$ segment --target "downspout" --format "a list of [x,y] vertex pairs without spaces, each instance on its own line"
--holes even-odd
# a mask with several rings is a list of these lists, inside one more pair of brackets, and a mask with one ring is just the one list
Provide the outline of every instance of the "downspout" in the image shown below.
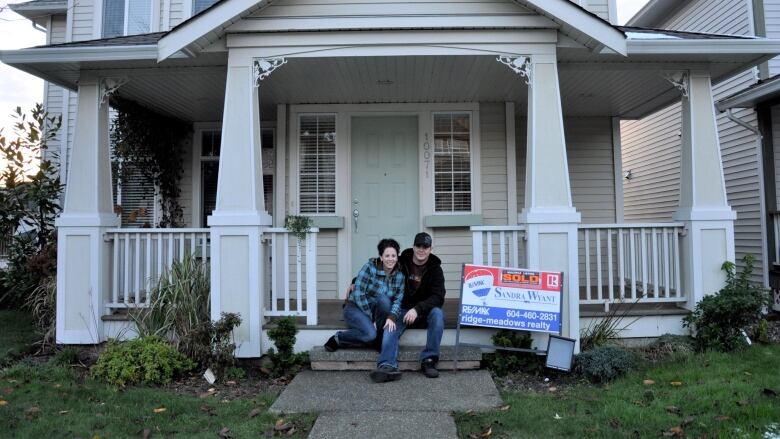
[[759,171],[759,181],[760,219],[762,239],[761,238],[762,257],[762,277],[764,286],[769,286],[769,281],[768,271],[772,263],[769,256],[765,236],[767,229],[767,221],[766,202],[764,198],[764,179],[762,166],[763,162],[762,146],[763,136],[760,130],[734,115],[732,108],[728,108],[725,114],[728,119],[756,135],[756,152],[758,157]]

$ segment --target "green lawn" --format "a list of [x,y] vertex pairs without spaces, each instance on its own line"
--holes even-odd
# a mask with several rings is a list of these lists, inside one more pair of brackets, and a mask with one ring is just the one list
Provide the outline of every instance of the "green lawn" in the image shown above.
[[755,346],[745,351],[727,354],[713,353],[695,355],[686,359],[634,372],[603,387],[579,385],[561,394],[505,393],[504,401],[510,406],[508,410],[474,414],[457,414],[456,418],[460,438],[470,438],[491,430],[490,438],[561,437],[731,437],[762,438],[768,431],[780,438],[780,345]]
[[273,414],[267,410],[273,400],[273,395],[261,394],[252,399],[224,401],[216,394],[204,398],[177,394],[169,390],[150,387],[131,387],[125,390],[118,390],[79,376],[69,367],[50,364],[32,365],[23,361],[0,374],[0,435],[24,438],[59,437],[73,438],[112,437],[143,437],[145,429],[154,437],[218,438],[222,430],[224,438],[263,437],[267,432],[273,435],[276,422],[281,419],[283,424],[290,423],[297,431],[289,437],[305,437],[315,418],[311,415],[292,418]]
[[32,351],[34,342],[38,341],[40,337],[35,328],[31,317],[26,313],[19,311],[0,310],[0,367],[8,364],[18,358]]

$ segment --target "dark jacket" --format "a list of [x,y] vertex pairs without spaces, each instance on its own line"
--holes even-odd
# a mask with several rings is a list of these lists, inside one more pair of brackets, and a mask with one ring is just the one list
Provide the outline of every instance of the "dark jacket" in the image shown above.
[[446,292],[445,288],[443,271],[441,267],[441,260],[436,256],[431,254],[422,272],[420,286],[415,290],[411,290],[408,278],[409,268],[413,262],[414,250],[410,248],[403,251],[399,259],[401,269],[406,276],[407,282],[401,306],[404,309],[408,310],[414,308],[419,315],[424,316],[428,314],[432,308],[437,307],[442,308]]

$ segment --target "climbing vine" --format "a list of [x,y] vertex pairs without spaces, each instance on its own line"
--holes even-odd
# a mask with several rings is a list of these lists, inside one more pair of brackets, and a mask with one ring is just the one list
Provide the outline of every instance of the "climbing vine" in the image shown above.
[[184,140],[189,137],[191,126],[186,122],[170,117],[163,116],[134,102],[120,98],[113,98],[111,105],[117,112],[113,125],[111,135],[115,163],[131,164],[141,172],[146,182],[158,188],[161,201],[161,217],[158,227],[179,227],[183,225],[182,208],[179,203],[180,183],[183,173],[183,164]]

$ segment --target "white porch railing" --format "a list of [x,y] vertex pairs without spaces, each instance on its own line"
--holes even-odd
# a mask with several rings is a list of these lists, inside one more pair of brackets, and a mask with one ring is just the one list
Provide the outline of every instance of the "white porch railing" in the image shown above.
[[175,260],[182,260],[187,254],[210,261],[210,229],[195,228],[161,229],[138,229],[109,229],[105,238],[113,243],[111,298],[106,307],[112,308],[145,307],[149,305],[149,290],[153,287],[164,271],[172,265]]
[[774,258],[773,262],[776,264],[780,264],[780,212],[774,212],[770,215],[772,215],[774,235]]
[[651,224],[599,224],[579,226],[580,256],[580,283],[581,289],[580,304],[603,304],[606,311],[611,303],[639,301],[643,303],[652,302],[682,302],[686,300],[681,290],[680,255],[680,237],[684,229],[682,223],[655,223]]
[[472,241],[473,263],[477,265],[494,265],[508,267],[522,267],[526,266],[525,235],[525,226],[519,225],[517,226],[472,226],[470,229],[472,233]]
[[263,314],[267,316],[306,316],[308,326],[317,326],[317,260],[316,253],[318,228],[312,228],[302,243],[285,228],[270,228],[263,231],[263,241],[265,246],[266,256],[270,256],[270,262],[266,267],[266,272],[271,275],[265,278],[271,282],[266,282],[269,300],[265,302]]

